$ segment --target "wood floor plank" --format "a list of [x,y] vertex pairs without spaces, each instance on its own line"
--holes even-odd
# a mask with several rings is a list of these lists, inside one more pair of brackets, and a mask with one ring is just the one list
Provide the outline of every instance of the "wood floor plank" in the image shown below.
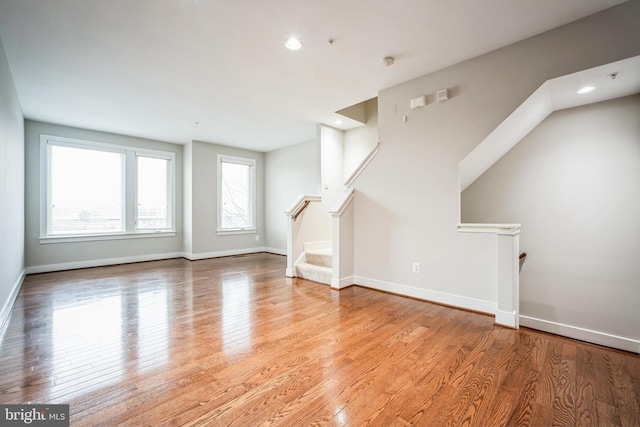
[[582,348],[578,347],[576,351],[576,423],[583,426],[595,426],[599,425],[598,419],[597,402],[595,394],[596,385],[594,375],[593,357],[591,352],[586,351]]
[[269,254],[248,255],[197,261],[175,259],[27,276],[0,338],[0,403],[68,403],[73,426],[153,425],[198,426],[359,426],[398,426],[637,425],[640,402],[640,356],[527,329],[513,330],[496,326],[492,317],[353,286],[338,292],[318,283],[284,277],[285,258]]
[[613,359],[613,378],[615,390],[615,398],[616,406],[619,410],[621,421],[623,425],[636,425],[640,426],[640,402],[638,402],[634,388],[638,388],[638,384],[633,384],[629,366],[620,358],[616,355]]

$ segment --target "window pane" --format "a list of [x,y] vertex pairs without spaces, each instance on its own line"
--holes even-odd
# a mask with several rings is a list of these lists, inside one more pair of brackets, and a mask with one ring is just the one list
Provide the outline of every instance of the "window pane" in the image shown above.
[[48,235],[104,233],[123,231],[123,181],[123,167],[124,155],[120,153],[92,150],[65,146],[49,145],[48,214]]
[[168,167],[169,161],[165,159],[151,158],[138,156],[137,159],[137,199],[138,203],[137,212],[137,229],[170,229],[170,224],[168,197]]
[[249,183],[251,165],[232,163],[221,161],[221,219],[220,224],[222,229],[248,228],[253,226],[249,209],[250,205]]

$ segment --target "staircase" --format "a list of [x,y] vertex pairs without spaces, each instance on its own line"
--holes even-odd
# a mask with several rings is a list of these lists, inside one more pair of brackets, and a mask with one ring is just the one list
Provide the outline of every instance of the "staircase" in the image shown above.
[[332,250],[330,245],[327,247],[313,247],[314,245],[308,248],[305,243],[305,251],[295,265],[296,275],[297,277],[325,284],[331,284],[332,272]]

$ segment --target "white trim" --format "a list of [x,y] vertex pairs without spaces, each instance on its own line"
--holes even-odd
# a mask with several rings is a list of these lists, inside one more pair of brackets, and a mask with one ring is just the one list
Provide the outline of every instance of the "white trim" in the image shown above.
[[173,253],[168,253],[144,255],[126,257],[81,261],[53,264],[33,266],[26,267],[26,273],[31,274],[49,272],[69,270],[85,268],[106,266],[111,265],[151,261],[184,257],[182,252],[171,252]]
[[43,237],[39,238],[39,244],[64,243],[79,242],[92,241],[113,240],[134,239],[143,238],[176,237],[176,231],[148,231],[142,232],[130,233],[122,233],[112,234],[79,236],[65,236],[55,237],[57,236]]
[[496,234],[515,235],[520,233],[521,224],[495,223],[458,223],[457,228],[458,232],[463,233],[489,233]]
[[342,198],[329,210],[329,214],[333,216],[341,216],[342,214],[354,197],[355,190],[351,189],[343,194]]
[[266,252],[266,247],[257,247],[255,248],[247,248],[232,250],[221,251],[202,253],[192,254],[194,253],[183,253],[182,256],[187,259],[192,261],[205,259],[212,258],[216,258],[229,256],[250,254],[255,253]]
[[475,311],[493,315],[497,312],[497,303],[488,301],[435,291],[399,284],[382,281],[358,276],[354,276],[354,284],[370,288],[419,299]]
[[350,276],[343,278],[339,279],[333,278],[331,280],[331,284],[330,284],[332,289],[337,289],[337,290],[346,288],[355,284],[355,281],[354,276]]
[[375,157],[379,150],[380,144],[379,141],[372,150],[361,162],[355,170],[351,173],[347,179],[344,184],[345,189],[351,186],[360,174],[365,170],[368,165]]
[[[134,207],[134,216],[133,221],[135,232],[162,232],[175,231],[176,205],[176,157],[175,153],[169,152],[164,152],[155,150],[143,151],[134,152],[135,162],[130,162],[135,165],[135,172],[132,179],[135,180],[135,190],[133,191],[135,200]],[[138,180],[138,161],[140,157],[159,159],[167,161],[167,186],[166,190],[167,202],[171,205],[167,212],[170,227],[161,229],[144,229],[138,228]]]
[[265,251],[269,253],[286,256],[287,254],[287,253],[286,249],[275,248],[269,247],[265,247]]
[[102,259],[64,263],[34,266],[26,267],[25,274],[31,274],[87,268],[150,261],[180,258],[184,258],[191,261],[204,259],[247,254],[277,251],[275,249],[260,247],[248,248],[232,250],[193,254],[184,252],[176,252],[146,255],[116,258]]
[[217,230],[216,234],[221,236],[228,235],[249,234],[256,234],[258,229],[254,228],[246,228],[244,229],[233,229]]
[[[253,158],[241,157],[218,153],[217,158],[217,223],[216,227],[217,235],[231,234],[254,233],[256,229],[257,217],[257,180],[256,176],[257,160]],[[248,188],[248,218],[250,222],[249,226],[241,228],[223,228],[221,223],[222,219],[222,163],[227,163],[248,166],[249,177]]]
[[4,332],[9,320],[11,312],[23,283],[26,276],[26,271],[24,268],[16,281],[12,287],[8,297],[0,311],[0,332]]
[[518,329],[517,315],[515,311],[511,312],[503,311],[497,309],[495,315],[495,323],[504,326],[515,329]]
[[593,343],[636,353],[640,353],[640,340],[636,340],[574,326],[522,315],[519,315],[520,325],[550,333]]

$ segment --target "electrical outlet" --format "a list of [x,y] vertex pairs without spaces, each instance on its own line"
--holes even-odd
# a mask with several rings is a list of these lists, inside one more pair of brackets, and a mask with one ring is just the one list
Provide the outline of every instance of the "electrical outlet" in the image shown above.
[[255,241],[259,241],[260,239],[259,235],[255,235]]
[[420,273],[420,264],[417,262],[413,262],[413,270],[412,268],[413,273]]

